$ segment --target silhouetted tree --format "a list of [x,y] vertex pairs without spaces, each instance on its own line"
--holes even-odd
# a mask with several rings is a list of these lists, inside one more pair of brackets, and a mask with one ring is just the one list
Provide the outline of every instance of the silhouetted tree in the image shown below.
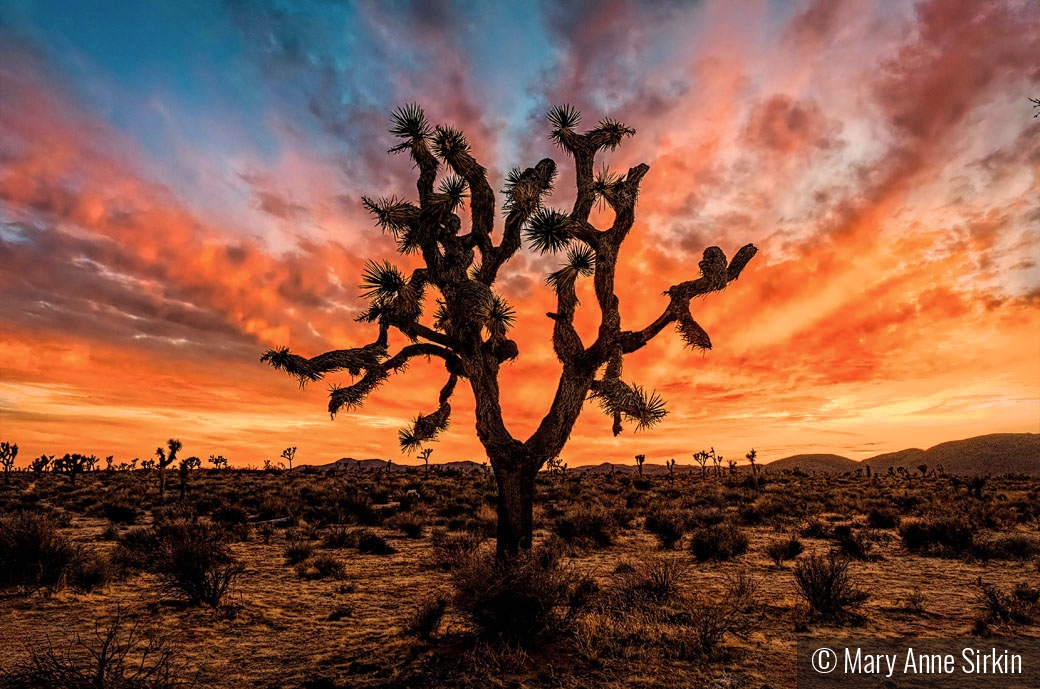
[[287,460],[289,468],[291,471],[297,448],[294,446],[286,448],[282,453],[281,456],[283,459]]
[[53,463],[53,470],[63,472],[69,474],[71,484],[75,486],[77,475],[86,471],[90,471],[96,464],[99,459],[93,455],[84,455],[77,453],[66,453],[63,457]]
[[635,456],[635,460],[637,465],[638,474],[641,476],[643,475],[643,465],[646,458],[644,454],[639,454]]
[[177,454],[182,447],[182,443],[177,439],[168,439],[168,446],[169,450],[168,454],[161,446],[156,449],[156,462],[155,466],[158,472],[159,494],[162,499],[165,494],[165,469],[175,462]]
[[753,476],[757,476],[757,469],[756,465],[757,453],[753,447],[746,455],[746,459],[747,458],[751,466]]
[[[580,114],[568,104],[549,111],[550,138],[574,160],[577,194],[569,212],[542,205],[556,178],[557,164],[549,157],[523,170],[515,168],[508,174],[503,195],[504,222],[498,243],[493,241],[497,202],[485,169],[474,157],[463,133],[452,126],[431,126],[421,108],[411,103],[393,113],[391,133],[401,140],[390,152],[408,152],[417,170],[417,203],[396,197],[362,200],[381,228],[394,236],[401,254],[418,254],[425,265],[407,273],[386,261],[366,264],[361,286],[371,305],[357,320],[376,324],[379,333],[371,344],[305,358],[283,349],[265,351],[260,360],[296,376],[302,384],[341,370],[355,377],[351,385],[331,388],[329,412],[361,408],[368,395],[417,356],[442,360],[447,374],[434,412],[420,415],[399,434],[402,450],[411,451],[436,438],[449,425],[450,400],[460,379],[467,381],[475,398],[476,433],[492,465],[499,493],[497,531],[499,557],[530,547],[535,476],[548,459],[559,456],[587,399],[594,399],[611,419],[614,435],[627,419],[643,430],[659,423],[667,412],[658,394],[622,380],[622,358],[641,349],[666,328],[674,325],[689,347],[710,349],[710,338],[690,313],[691,299],[721,290],[738,277],[758,249],[744,245],[729,262],[720,247],[705,249],[699,276],[666,289],[667,304],[653,321],[637,330],[623,330],[615,286],[615,273],[621,246],[634,224],[639,185],[650,168],[642,163],[621,174],[603,168],[595,173],[595,156],[602,150],[613,150],[636,131],[610,118],[579,134]],[[552,405],[532,435],[524,441],[514,437],[506,426],[501,409],[500,367],[518,356],[518,344],[508,336],[517,313],[494,288],[502,267],[520,251],[524,239],[533,251],[565,255],[564,264],[545,279],[556,295],[556,309],[547,315],[553,322],[552,346],[562,366]],[[591,276],[601,323],[593,343],[585,343],[575,328],[576,282]],[[597,201],[613,212],[613,223],[601,230],[588,220]],[[437,293],[432,327],[420,322],[429,295]],[[392,328],[411,341],[391,355],[389,337]],[[468,197],[470,228],[465,232],[459,213]]]
[[693,454],[694,461],[701,467],[701,478],[704,479],[706,475],[706,464],[709,458],[709,454],[705,451],[699,451]]
[[429,475],[429,460],[434,448],[426,447],[419,452],[418,456],[423,459],[425,467],[425,476],[428,477]]
[[18,445],[5,442],[0,443],[0,466],[2,466],[5,483],[9,483],[9,472],[13,469],[16,456],[18,452]]
[[228,460],[221,455],[212,455],[212,453],[208,459],[209,463],[213,464],[214,468],[219,469],[228,469]]
[[28,468],[35,473],[41,473],[47,469],[54,460],[54,456],[42,455],[34,460],[33,459]]

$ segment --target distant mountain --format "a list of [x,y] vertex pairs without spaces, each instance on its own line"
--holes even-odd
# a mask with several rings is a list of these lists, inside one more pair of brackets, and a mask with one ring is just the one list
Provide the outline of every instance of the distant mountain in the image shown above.
[[853,471],[863,468],[860,463],[848,458],[833,454],[799,454],[764,464],[764,470],[767,474],[785,470],[795,471],[799,470],[806,473],[841,473]]
[[931,470],[941,463],[948,474],[998,474],[1015,473],[1040,476],[1040,434],[1030,433],[1006,433],[979,436],[962,440],[941,443],[925,451],[914,449],[880,455],[863,461],[874,471],[886,473],[889,466],[915,470],[919,465],[926,464]]
[[[324,465],[301,465],[295,468],[303,472],[314,471],[386,471],[388,460],[376,458],[356,459],[347,457]],[[455,473],[464,473],[482,470],[482,464],[469,460],[446,462],[434,462],[430,464],[431,471],[443,471]],[[416,469],[423,470],[424,465],[408,464],[401,464],[394,462],[390,464],[390,472],[404,471],[408,469]]]

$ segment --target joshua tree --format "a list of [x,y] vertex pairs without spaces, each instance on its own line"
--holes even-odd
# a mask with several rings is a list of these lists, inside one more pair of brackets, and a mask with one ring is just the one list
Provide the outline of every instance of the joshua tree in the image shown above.
[[639,454],[635,456],[635,460],[637,465],[638,473],[641,477],[643,474],[643,465],[645,461],[645,454]]
[[158,471],[159,492],[161,500],[165,496],[165,469],[175,462],[177,453],[182,447],[181,441],[174,439],[169,439],[168,442],[169,453],[167,454],[161,446],[157,448],[156,453],[157,460],[155,466]]
[[674,470],[676,463],[676,459],[672,458],[666,462],[666,467],[668,471],[668,476],[669,482],[674,482]]
[[179,466],[180,484],[180,497],[183,502],[186,496],[188,478],[191,470],[201,468],[201,458],[194,456],[182,460]]
[[88,456],[77,453],[70,454],[66,453],[62,458],[54,462],[52,466],[54,470],[69,473],[71,485],[75,485],[77,475],[85,471],[89,471],[96,465],[98,458],[92,455]]
[[28,468],[35,473],[41,473],[47,469],[47,467],[51,465],[54,459],[54,456],[42,455],[34,460],[33,459]]
[[922,464],[917,467],[920,472],[921,472],[922,476],[923,477],[927,476],[928,469],[928,465],[926,464]]
[[728,466],[730,475],[735,475],[737,467],[737,462],[734,460],[728,460]]
[[[549,112],[550,139],[574,160],[576,194],[569,212],[542,205],[556,178],[557,163],[547,157],[527,169],[514,168],[506,179],[502,206],[505,216],[498,242],[493,241],[497,202],[485,168],[475,159],[462,132],[451,126],[431,126],[420,106],[410,104],[393,113],[391,133],[401,140],[390,152],[407,152],[417,171],[417,202],[397,198],[362,199],[380,227],[394,236],[401,254],[417,254],[425,264],[408,274],[387,261],[366,264],[362,288],[371,305],[357,320],[375,324],[379,333],[370,344],[306,358],[282,349],[265,351],[260,360],[297,377],[302,384],[342,370],[354,377],[352,385],[331,387],[329,412],[358,409],[372,391],[418,356],[442,360],[446,376],[435,412],[419,415],[399,434],[402,450],[411,451],[436,438],[449,424],[451,397],[460,379],[468,383],[474,393],[476,433],[490,460],[498,488],[498,551],[500,558],[531,546],[535,475],[548,459],[560,455],[586,400],[593,399],[612,420],[613,434],[621,432],[623,420],[633,422],[638,430],[656,425],[667,413],[660,395],[621,379],[623,356],[636,352],[669,326],[675,326],[689,347],[710,349],[710,338],[690,313],[691,299],[722,290],[739,275],[758,250],[752,245],[743,246],[729,262],[720,247],[705,249],[699,275],[666,289],[667,302],[656,319],[631,331],[622,328],[614,277],[621,247],[633,226],[639,186],[650,167],[642,163],[621,174],[603,168],[597,176],[595,158],[600,151],[613,150],[636,131],[610,118],[579,134],[580,113],[569,105],[555,107]],[[556,309],[547,315],[553,322],[552,346],[562,368],[552,405],[532,435],[524,441],[513,436],[503,420],[499,374],[502,365],[518,357],[518,344],[508,336],[517,314],[495,288],[502,267],[519,252],[525,239],[530,250],[566,256],[560,268],[545,279],[556,295]],[[577,280],[591,276],[600,320],[594,342],[584,342],[574,325]],[[610,227],[597,228],[588,219],[597,201],[614,213]],[[411,342],[395,353],[389,352],[389,330],[398,330]],[[429,296],[437,295],[432,327],[420,322]],[[459,215],[467,197],[470,219],[467,232]]]
[[9,483],[9,472],[13,469],[16,456],[18,452],[18,445],[5,442],[0,443],[0,466],[2,466],[5,483]]
[[709,454],[705,451],[698,451],[692,455],[696,462],[701,468],[701,476],[703,480],[706,475],[706,464],[709,458]]
[[429,475],[429,460],[434,448],[427,447],[418,452],[418,456],[424,461],[425,469],[425,476],[428,477]]
[[220,455],[213,455],[211,454],[207,461],[213,465],[217,469],[228,469],[228,460],[224,456]]
[[286,448],[282,453],[281,457],[287,461],[290,470],[292,469],[292,465],[294,460],[297,448],[294,446]]
[[753,476],[757,476],[757,469],[756,465],[757,453],[753,447],[746,455],[746,459],[747,458],[751,466]]

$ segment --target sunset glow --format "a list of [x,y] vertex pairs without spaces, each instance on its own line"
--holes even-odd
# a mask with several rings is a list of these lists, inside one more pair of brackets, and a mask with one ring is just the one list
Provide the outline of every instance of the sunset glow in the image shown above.
[[[323,464],[348,455],[418,463],[398,451],[397,429],[435,407],[444,367],[418,362],[375,392],[362,411],[328,417],[326,382],[305,386],[259,362],[265,348],[285,346],[305,356],[373,341],[376,328],[353,322],[366,303],[357,287],[366,258],[403,260],[361,206],[361,196],[415,195],[415,174],[406,156],[390,156],[389,114],[396,105],[418,101],[433,122],[460,126],[499,190],[507,170],[553,156],[562,168],[550,204],[565,209],[573,199],[573,168],[548,138],[544,114],[553,104],[572,103],[590,125],[609,115],[638,132],[602,161],[621,172],[644,161],[649,167],[618,273],[623,328],[642,329],[662,311],[668,286],[697,277],[702,250],[758,245],[758,257],[728,289],[693,304],[715,347],[702,355],[668,332],[625,361],[625,377],[663,394],[671,414],[652,431],[611,436],[609,419],[588,403],[563,456],[571,464],[689,459],[708,446],[735,460],[754,446],[763,462],[801,452],[832,452],[854,458],[996,432],[1040,432],[1040,126],[1027,97],[1040,97],[1040,4],[1026,0],[766,0],[665,3],[602,2],[580,9],[506,7],[506,3],[396,3],[154,2],[112,10],[103,3],[17,1],[0,6],[0,438],[20,444],[19,466],[39,455],[75,452],[145,458],[172,436],[192,455],[224,454],[238,467],[277,458],[284,446],[298,446],[297,463]],[[503,406],[512,435],[526,439],[549,408],[559,370],[550,342],[554,298],[542,279],[560,260],[524,249],[503,271],[497,287],[516,309],[520,358],[502,369]],[[452,426],[435,448],[432,461],[486,458],[473,430],[473,394],[462,384],[453,399]],[[582,284],[577,325],[588,344],[599,323],[590,284]]]

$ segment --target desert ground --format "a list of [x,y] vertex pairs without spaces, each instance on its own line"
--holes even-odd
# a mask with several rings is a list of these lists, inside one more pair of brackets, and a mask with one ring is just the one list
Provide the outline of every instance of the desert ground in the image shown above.
[[481,470],[453,473],[413,466],[392,471],[259,471],[208,469],[169,473],[165,495],[160,499],[155,471],[93,471],[75,475],[13,471],[0,487],[0,687],[649,687],[793,687],[796,643],[802,637],[1040,637],[1040,478],[1020,475],[961,478],[930,470],[832,475],[791,472],[758,474],[679,468],[672,475],[542,473],[535,506],[536,546],[532,554],[504,575],[493,560],[496,493],[493,476]]

